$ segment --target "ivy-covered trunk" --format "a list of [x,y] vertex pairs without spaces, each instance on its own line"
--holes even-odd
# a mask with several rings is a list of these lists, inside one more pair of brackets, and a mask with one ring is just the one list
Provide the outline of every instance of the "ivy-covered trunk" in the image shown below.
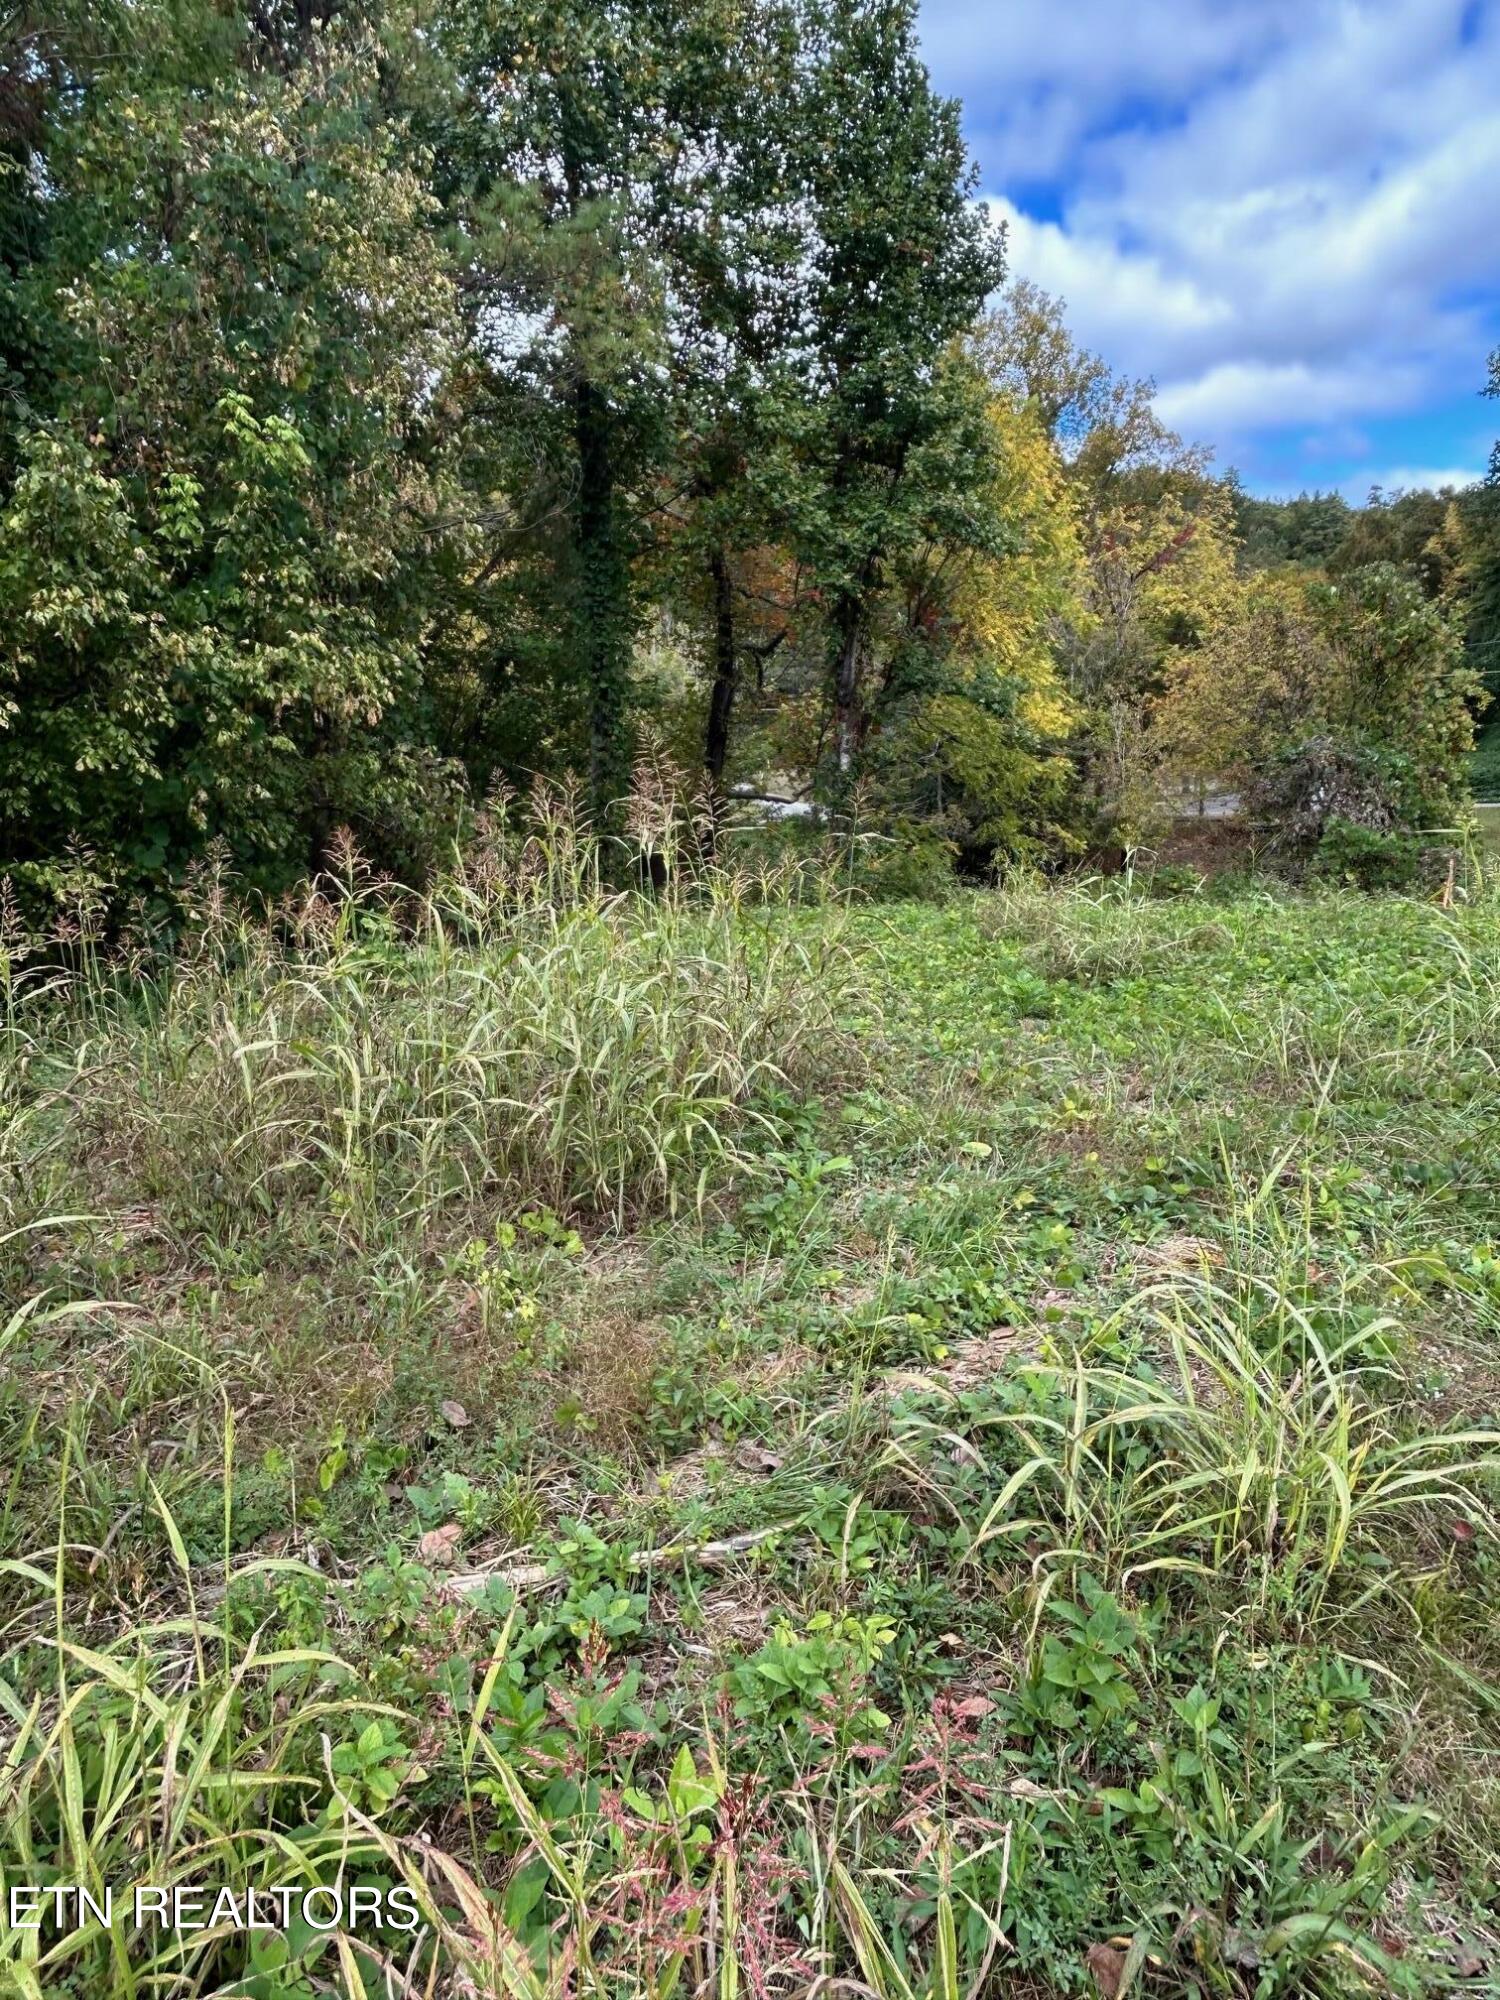
[[835,611],[834,712],[837,767],[842,777],[851,771],[864,731],[862,697],[864,634],[863,607],[859,597],[844,595],[839,600]]
[[727,758],[731,720],[737,685],[737,672],[733,588],[728,563],[722,546],[712,548],[708,564],[713,591],[714,617],[714,675],[705,740],[705,764],[716,803],[720,795]]

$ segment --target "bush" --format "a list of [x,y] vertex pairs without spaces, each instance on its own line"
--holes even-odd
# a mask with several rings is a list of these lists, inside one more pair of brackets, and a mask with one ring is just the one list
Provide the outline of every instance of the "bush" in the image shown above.
[[1206,878],[1197,868],[1185,863],[1162,863],[1140,873],[1138,879],[1141,890],[1150,899],[1156,901],[1172,900],[1201,894]]
[[907,822],[899,822],[894,833],[855,835],[851,876],[852,884],[861,895],[879,901],[920,901],[943,902],[955,889],[955,850],[952,843],[932,830]]
[[1383,835],[1411,829],[1420,821],[1422,802],[1414,768],[1406,756],[1355,737],[1324,734],[1309,738],[1275,755],[1261,766],[1245,795],[1249,816],[1272,827],[1272,846],[1304,862],[1318,849],[1330,824],[1336,821],[1350,828]]
[[1313,863],[1313,873],[1366,890],[1410,888],[1420,875],[1425,849],[1407,833],[1375,830],[1335,816],[1326,823]]

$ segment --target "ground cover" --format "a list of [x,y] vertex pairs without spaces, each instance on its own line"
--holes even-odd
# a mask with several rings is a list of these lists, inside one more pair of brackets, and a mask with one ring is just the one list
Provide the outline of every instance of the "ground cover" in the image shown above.
[[832,880],[730,878],[653,900],[608,896],[558,824],[541,844],[511,840],[416,912],[357,874],[259,928],[235,920],[212,886],[174,967],[68,950],[9,959],[3,1083],[3,1863],[6,1883],[409,1884],[430,1931],[147,1934],[71,1926],[5,1934],[0,1977],[25,1994],[632,1993],[860,1991],[1271,1994],[1490,1990],[1497,1957],[1497,1202],[1500,939],[1494,905],[1142,881],[965,894],[944,905],[848,905]]

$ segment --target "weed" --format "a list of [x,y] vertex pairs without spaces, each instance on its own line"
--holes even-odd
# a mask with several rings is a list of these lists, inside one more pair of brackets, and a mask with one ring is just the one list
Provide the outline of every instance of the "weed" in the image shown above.
[[257,922],[216,897],[181,950],[119,962],[85,937],[66,972],[31,955],[7,973],[0,1030],[0,1586],[5,1653],[0,1868],[11,1883],[378,1883],[411,1891],[423,1933],[7,1931],[0,1978],[23,1997],[476,1993],[511,2000],[857,1989],[900,2000],[1023,1991],[1302,2000],[1476,1989],[1494,1970],[1496,1620],[1500,1286],[1492,1168],[1500,974],[1493,906],[1145,878],[862,907],[799,883],[679,870],[659,898],[614,895],[582,830],[545,799],[418,902],[349,871]]

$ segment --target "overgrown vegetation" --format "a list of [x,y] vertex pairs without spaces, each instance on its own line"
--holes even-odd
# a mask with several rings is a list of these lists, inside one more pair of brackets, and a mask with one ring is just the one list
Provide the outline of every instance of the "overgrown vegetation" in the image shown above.
[[1460,825],[1474,726],[1494,685],[1500,541],[1495,479],[1458,493],[1256,502],[1160,418],[1150,383],[1122,377],[1070,336],[1061,304],[1006,267],[1004,236],[978,203],[956,104],[935,93],[919,56],[913,0],[596,1],[318,0],[287,7],[176,0],[104,7],[71,0],[0,20],[0,861],[41,923],[83,874],[118,916],[140,897],[158,914],[216,846],[267,895],[327,866],[339,827],[404,882],[430,882],[495,785],[579,776],[598,825],[617,833],[634,758],[655,737],[701,773],[720,817],[736,791],[879,824],[912,880],[1148,852],[1184,802],[1255,781],[1269,762],[1332,734],[1343,755],[1406,759],[1413,782],[1380,803],[1408,835]]
[[[1009,270],[949,102],[921,63],[913,0],[22,0],[0,16],[0,1990],[21,2000],[593,2000],[1022,1994],[1333,2000],[1491,1990],[1500,1977],[1495,1196],[1500,943],[1470,796],[1475,732],[1500,673],[1500,462],[1469,492],[1256,502],[1067,327],[1064,306]],[[189,1896],[185,1922],[136,1923],[134,1890]]]
[[611,893],[564,811],[498,820],[463,872],[416,900],[345,868],[263,925],[232,916],[202,881],[194,941],[175,959],[95,957],[86,924],[6,961],[4,1515],[4,1882],[410,1885],[427,1933],[54,1928],[4,1934],[6,1977],[23,1993],[771,1993],[836,1978],[891,1995],[1021,1990],[1281,1995],[1481,1990],[1495,1969],[1500,1801],[1485,1745],[1496,1701],[1494,1080],[1500,985],[1492,907],[1136,880],[966,895],[941,907],[850,904],[845,857],[775,875],[675,866],[666,898]]

